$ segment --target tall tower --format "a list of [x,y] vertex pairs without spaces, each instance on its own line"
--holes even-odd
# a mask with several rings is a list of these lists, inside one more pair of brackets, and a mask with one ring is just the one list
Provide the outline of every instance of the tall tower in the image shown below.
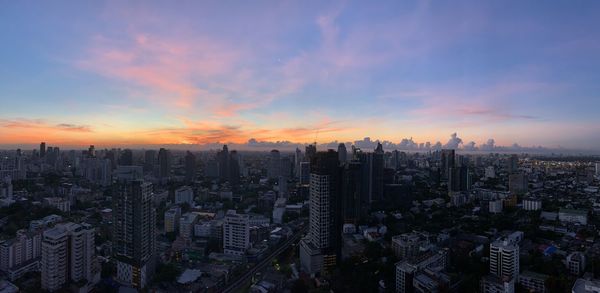
[[271,150],[268,165],[268,178],[273,179],[277,179],[281,174],[281,161],[280,152],[277,150]]
[[341,164],[342,164],[346,163],[347,159],[347,151],[346,147],[344,143],[340,143],[338,146],[338,158]]
[[152,184],[138,180],[118,182],[113,198],[113,251],[117,264],[117,281],[139,289],[144,288],[150,279],[154,271],[155,245],[155,226],[156,216],[153,204],[154,195],[152,191]]
[[170,152],[166,149],[162,148],[159,150],[158,157],[159,170],[158,175],[159,179],[163,180],[164,179],[168,179],[170,175],[171,167],[171,163]]
[[372,155],[372,167],[371,173],[372,181],[372,187],[371,194],[370,198],[371,202],[379,201],[383,199],[384,175],[384,152],[381,143],[378,143],[376,148]]
[[186,152],[185,161],[185,176],[187,181],[192,181],[195,179],[196,171],[196,156],[192,153],[188,151]]
[[45,157],[46,153],[46,144],[45,142],[41,142],[40,144],[39,151],[39,156],[41,157]]
[[223,146],[222,150],[217,153],[217,158],[219,166],[219,176],[222,181],[225,181],[229,179],[229,169],[230,165],[229,158],[229,153],[227,145],[223,145]]
[[300,248],[300,256],[302,265],[305,270],[312,275],[323,271],[327,271],[334,267],[341,254],[341,236],[342,216],[340,167],[337,152],[331,150],[317,153],[312,157],[311,163],[310,184],[310,204],[309,231],[307,237],[301,241]]

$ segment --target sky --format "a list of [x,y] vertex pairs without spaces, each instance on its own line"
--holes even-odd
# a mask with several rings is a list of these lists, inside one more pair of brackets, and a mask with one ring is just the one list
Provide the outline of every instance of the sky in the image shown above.
[[402,139],[445,144],[461,137],[460,147],[484,146],[491,138],[498,145],[513,145],[600,150],[600,1],[188,1],[0,1],[0,145],[27,145],[45,141],[50,145],[136,146],[162,144],[197,144],[267,142],[320,143],[361,140],[365,137],[399,143]]

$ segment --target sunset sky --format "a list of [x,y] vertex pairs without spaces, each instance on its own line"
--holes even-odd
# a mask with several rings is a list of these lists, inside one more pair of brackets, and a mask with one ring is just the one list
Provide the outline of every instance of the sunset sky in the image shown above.
[[551,148],[600,149],[600,1],[212,1],[1,1],[0,12],[0,145],[36,144],[43,140],[53,145],[100,145],[201,144],[218,142],[275,141],[309,142],[352,141],[366,137],[397,142],[410,136],[417,142],[445,142],[456,131],[463,140],[482,144],[492,137],[500,145],[540,145]]

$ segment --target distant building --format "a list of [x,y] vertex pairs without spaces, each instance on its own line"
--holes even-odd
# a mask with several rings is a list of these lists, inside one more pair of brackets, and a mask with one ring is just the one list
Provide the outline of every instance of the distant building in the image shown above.
[[420,248],[428,245],[429,241],[420,234],[412,232],[414,233],[407,233],[399,235],[392,237],[392,250],[397,258],[401,260],[410,259],[417,257],[420,253]]
[[542,208],[542,200],[534,198],[524,198],[522,202],[522,208],[527,211],[534,211],[541,210]]
[[562,208],[560,209],[559,210],[558,217],[559,221],[569,223],[576,224],[587,225],[588,219],[588,213],[586,210],[568,209]]
[[179,222],[181,215],[181,208],[178,206],[174,206],[164,212],[164,227],[165,233],[169,233],[174,232],[179,228]]
[[192,188],[188,186],[184,186],[175,190],[175,204],[179,204],[186,203],[191,206],[193,207],[195,205],[194,202],[194,192]]
[[48,198],[44,198],[44,200],[45,204],[49,206],[57,209],[61,211],[62,212],[66,213],[70,212],[70,207],[71,203],[68,199],[57,197],[46,197]]

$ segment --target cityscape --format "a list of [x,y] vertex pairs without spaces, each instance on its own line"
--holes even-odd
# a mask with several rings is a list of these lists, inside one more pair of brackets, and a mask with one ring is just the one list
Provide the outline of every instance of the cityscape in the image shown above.
[[600,3],[589,1],[526,2],[522,1],[241,1],[59,1],[0,3],[0,190],[0,293],[35,292],[95,292],[314,293],[318,292],[471,293],[600,293],[600,96]]

